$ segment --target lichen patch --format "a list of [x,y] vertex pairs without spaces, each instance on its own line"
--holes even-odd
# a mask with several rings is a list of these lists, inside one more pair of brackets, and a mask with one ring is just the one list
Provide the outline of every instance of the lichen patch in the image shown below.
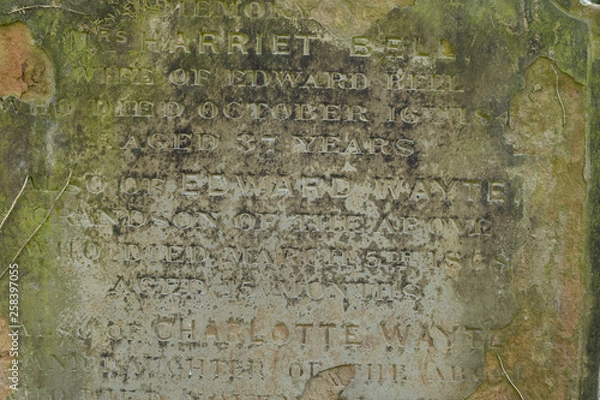
[[355,0],[343,2],[327,0],[300,0],[295,3],[307,12],[309,16],[317,20],[324,26],[334,34],[340,37],[349,37],[361,33],[366,30],[378,19],[395,7],[410,6],[415,5],[416,0],[386,0],[371,2],[359,1]]

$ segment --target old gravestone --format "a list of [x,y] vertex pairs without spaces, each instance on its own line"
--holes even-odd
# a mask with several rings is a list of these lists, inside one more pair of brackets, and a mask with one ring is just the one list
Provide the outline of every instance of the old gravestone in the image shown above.
[[379,1],[371,3],[332,1],[107,0],[96,2],[5,2],[0,9],[1,178],[3,273],[2,396],[18,399],[272,399],[595,399],[597,366],[594,295],[596,135],[597,37],[595,6],[566,1]]

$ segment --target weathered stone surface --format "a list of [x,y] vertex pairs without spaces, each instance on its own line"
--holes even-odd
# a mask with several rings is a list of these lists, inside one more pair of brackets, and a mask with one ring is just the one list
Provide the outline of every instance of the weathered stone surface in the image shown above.
[[18,399],[406,399],[590,399],[597,391],[596,295],[596,148],[594,103],[599,73],[595,6],[536,0],[479,2],[426,0],[358,2],[326,1],[107,0],[44,4],[17,2],[0,9],[0,123],[2,235],[3,329],[20,334],[0,343],[1,368],[19,367],[0,378]]

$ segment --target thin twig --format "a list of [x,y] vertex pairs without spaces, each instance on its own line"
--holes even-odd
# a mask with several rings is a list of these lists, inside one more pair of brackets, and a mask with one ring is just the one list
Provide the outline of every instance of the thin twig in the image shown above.
[[0,231],[13,210],[17,202],[23,193],[27,185],[29,179],[29,175],[27,175],[21,189],[15,198],[11,205],[9,209],[0,223]]
[[25,248],[45,223],[48,219],[52,212],[56,203],[60,198],[66,190],[71,181],[72,171],[70,171],[66,182],[62,189],[52,203],[47,213],[42,221],[32,233],[26,241],[21,247],[11,261],[6,269],[0,275],[0,279],[7,272],[11,264],[15,262]]
[[26,6],[18,8],[13,8],[13,10],[7,13],[10,14],[19,13],[23,13],[26,11],[34,9],[57,9],[66,11],[82,15],[87,15],[88,13],[83,12],[75,10],[59,5],[33,5],[29,6]]
[[552,68],[555,74],[556,78],[556,85],[555,85],[557,97],[562,108],[563,118],[563,126],[565,126],[566,122],[566,111],[565,106],[559,91],[559,76],[557,71],[553,65]]
[[526,400],[520,391],[513,382],[505,369],[501,358],[499,354],[497,352],[497,357],[499,361],[499,363],[503,373],[507,380],[513,388],[518,394],[521,400]]

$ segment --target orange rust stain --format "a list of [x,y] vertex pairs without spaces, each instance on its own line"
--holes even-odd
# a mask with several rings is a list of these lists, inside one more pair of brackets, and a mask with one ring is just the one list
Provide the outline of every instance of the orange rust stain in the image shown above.
[[0,26],[0,97],[13,96],[26,100],[31,99],[43,100],[51,98],[54,94],[55,90],[53,65],[47,55],[35,43],[29,28],[23,22],[17,22],[9,25]]

